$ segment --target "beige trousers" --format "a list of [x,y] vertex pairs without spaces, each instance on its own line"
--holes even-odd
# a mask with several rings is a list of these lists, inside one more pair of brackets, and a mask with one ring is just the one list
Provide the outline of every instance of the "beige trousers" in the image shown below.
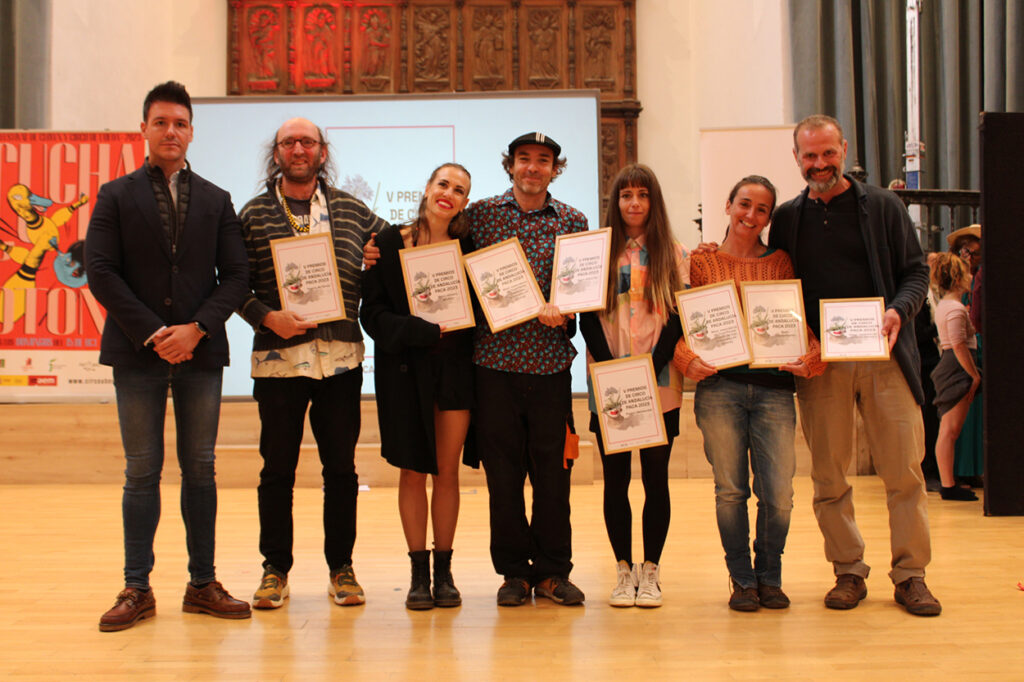
[[923,577],[931,555],[926,491],[920,465],[924,455],[924,438],[921,412],[896,360],[831,363],[823,376],[796,380],[803,431],[812,455],[813,507],[824,538],[826,559],[833,563],[835,574],[855,574],[866,578],[870,569],[864,561],[864,542],[855,522],[852,492],[846,473],[854,453],[855,406],[861,413],[874,466],[886,489],[892,558],[889,576],[895,584],[912,577]]

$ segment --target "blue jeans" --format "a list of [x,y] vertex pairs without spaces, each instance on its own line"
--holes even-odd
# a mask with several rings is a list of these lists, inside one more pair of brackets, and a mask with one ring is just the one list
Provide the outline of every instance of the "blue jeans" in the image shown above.
[[[781,559],[790,523],[793,495],[792,479],[795,472],[795,409],[792,391],[747,384],[713,376],[698,384],[695,396],[696,421],[703,434],[705,454],[713,468],[716,499],[716,515],[727,566],[732,579],[742,587],[755,587],[759,583],[781,587]],[[753,473],[753,490],[757,497],[756,536],[753,544],[755,559],[751,567],[747,502],[751,494],[750,469]]]
[[222,370],[193,368],[187,363],[172,365],[162,363],[155,367],[139,368],[114,366],[113,373],[120,426],[126,461],[122,506],[125,550],[125,583],[127,587],[149,588],[149,576],[154,564],[153,542],[160,515],[160,482],[164,459],[164,423],[169,387],[173,400],[176,425],[178,459],[182,475],[180,503],[189,557],[188,569],[192,583],[199,584],[215,580],[214,551],[217,499],[214,470],[214,450],[219,422]]

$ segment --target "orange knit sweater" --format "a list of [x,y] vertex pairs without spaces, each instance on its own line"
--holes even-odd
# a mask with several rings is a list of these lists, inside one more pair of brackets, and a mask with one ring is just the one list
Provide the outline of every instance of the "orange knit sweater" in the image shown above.
[[[754,258],[738,258],[720,251],[692,254],[690,264],[690,285],[696,287],[733,279],[736,283],[739,295],[739,281],[763,281],[793,279],[794,272],[790,258],[786,252],[777,250],[764,257]],[[808,353],[801,358],[809,367],[811,376],[818,376],[824,373],[826,365],[820,358],[820,345],[812,330],[808,329]],[[684,374],[691,361],[699,356],[689,348],[683,336],[678,342],[674,353],[673,364]]]

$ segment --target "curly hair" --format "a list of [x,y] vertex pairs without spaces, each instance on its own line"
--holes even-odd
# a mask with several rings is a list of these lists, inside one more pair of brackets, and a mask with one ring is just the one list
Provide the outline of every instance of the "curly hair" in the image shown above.
[[[559,176],[560,176],[567,164],[567,158],[564,156],[553,160],[553,166],[552,181]],[[502,152],[502,167],[507,173],[510,180],[514,179],[513,178],[512,168],[514,164],[514,158],[506,152]]]
[[970,285],[971,277],[969,265],[956,254],[947,252],[935,254],[930,260],[930,285],[937,296],[941,297],[952,291],[967,289]]

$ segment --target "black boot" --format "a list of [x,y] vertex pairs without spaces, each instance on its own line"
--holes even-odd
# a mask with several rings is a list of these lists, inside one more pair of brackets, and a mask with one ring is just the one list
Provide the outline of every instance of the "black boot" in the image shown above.
[[431,596],[430,583],[430,550],[422,550],[407,553],[411,560],[411,586],[407,595],[406,607],[411,610],[425,610],[433,608],[434,602]]
[[451,572],[451,562],[453,550],[442,551],[434,549],[434,589],[433,604],[439,607],[453,607],[460,606],[462,602],[460,593],[454,584]]

